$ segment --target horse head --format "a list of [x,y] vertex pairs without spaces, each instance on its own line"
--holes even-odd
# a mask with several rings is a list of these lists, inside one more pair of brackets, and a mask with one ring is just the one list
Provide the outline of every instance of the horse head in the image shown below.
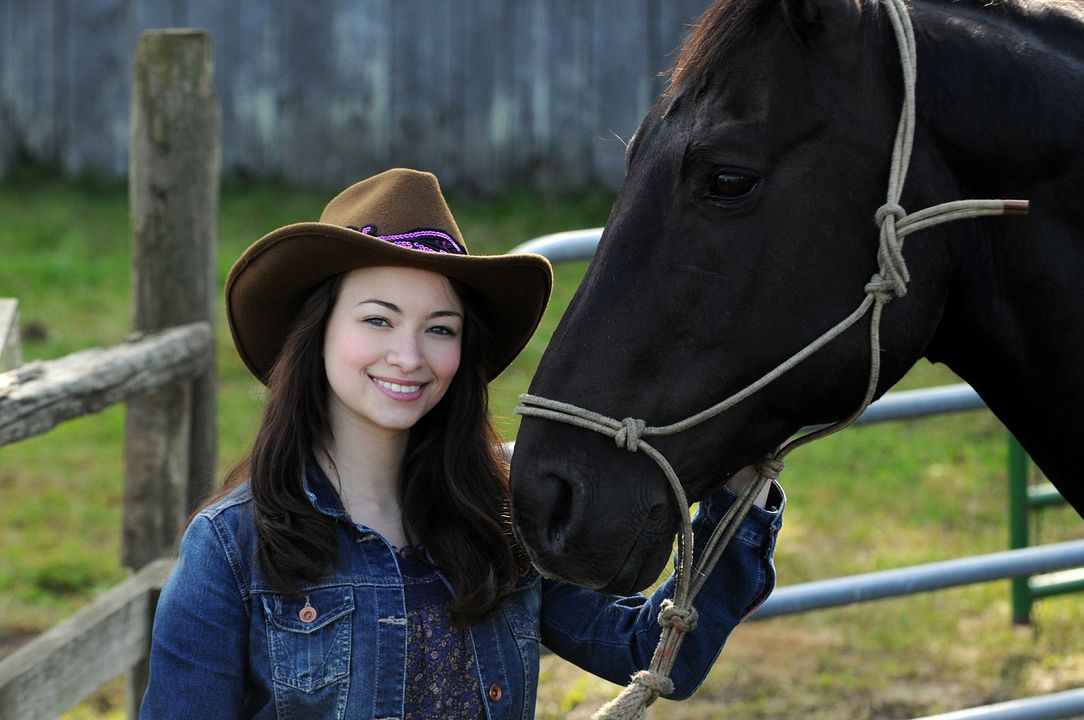
[[[690,417],[753,382],[853,312],[878,266],[876,212],[883,204],[902,97],[899,50],[882,10],[847,0],[721,0],[706,11],[680,49],[668,87],[648,112],[627,148],[627,175],[585,278],[552,338],[528,392],[620,418],[637,418],[659,427]],[[679,520],[677,503],[654,461],[616,446],[613,439],[569,425],[527,416],[521,424],[512,466],[512,515],[520,539],[541,571],[587,586],[622,593],[654,582],[668,559]],[[870,363],[869,318],[863,319],[790,372],[722,414],[676,435],[650,439],[653,446],[671,463],[690,501],[702,498],[747,464],[756,463],[803,426],[846,418],[859,404],[867,388]],[[919,267],[904,295],[885,307],[881,335],[884,362],[877,395],[893,384],[923,355],[937,329],[954,269],[941,229],[908,246],[908,261]],[[920,127],[903,204],[917,209],[959,195],[937,154],[924,146]]]

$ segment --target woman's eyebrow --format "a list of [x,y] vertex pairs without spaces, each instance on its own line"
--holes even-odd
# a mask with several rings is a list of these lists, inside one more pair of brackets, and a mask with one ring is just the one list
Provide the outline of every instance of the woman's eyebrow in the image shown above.
[[[368,303],[376,304],[386,308],[395,313],[402,314],[401,308],[392,302],[375,298],[371,298],[357,302],[359,306]],[[427,318],[450,317],[454,317],[463,318],[463,313],[453,309],[436,310],[430,314]]]
[[391,302],[375,298],[369,298],[371,299],[362,300],[357,303],[358,306],[365,304],[370,303],[379,305],[397,313],[402,313],[402,310],[398,306]]

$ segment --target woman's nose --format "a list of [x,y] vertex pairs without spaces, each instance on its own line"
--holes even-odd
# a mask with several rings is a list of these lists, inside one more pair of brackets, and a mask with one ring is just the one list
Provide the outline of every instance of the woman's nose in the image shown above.
[[424,363],[417,340],[412,335],[403,333],[389,349],[386,360],[392,365],[406,371],[411,371],[420,367]]

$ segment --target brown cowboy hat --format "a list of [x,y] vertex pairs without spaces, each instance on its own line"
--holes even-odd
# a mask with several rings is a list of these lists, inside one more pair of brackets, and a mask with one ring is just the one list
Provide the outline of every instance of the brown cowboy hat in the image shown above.
[[348,187],[327,205],[318,221],[293,224],[271,231],[248,248],[231,268],[225,287],[227,317],[236,348],[247,368],[265,384],[299,309],[309,295],[323,280],[358,268],[370,266],[403,266],[428,270],[459,280],[476,292],[480,299],[480,312],[495,341],[487,372],[490,379],[496,377],[526,345],[542,317],[552,287],[552,269],[545,257],[530,254],[482,256],[469,256],[460,232],[442,194],[435,175],[409,169],[392,169]]

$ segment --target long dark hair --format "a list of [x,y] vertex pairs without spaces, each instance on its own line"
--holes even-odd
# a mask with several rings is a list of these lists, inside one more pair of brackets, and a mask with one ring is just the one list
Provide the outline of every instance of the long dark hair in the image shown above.
[[[453,585],[454,596],[449,615],[461,627],[491,615],[514,588],[526,558],[511,534],[508,507],[507,463],[488,411],[487,359],[492,343],[470,288],[452,279],[452,286],[465,309],[460,366],[443,399],[410,430],[399,490],[404,529],[411,544],[423,547]],[[329,387],[322,359],[323,334],[342,285],[342,275],[327,280],[311,293],[298,314],[269,377],[265,413],[250,453],[229,471],[221,496],[246,480],[251,482],[258,539],[258,562],[271,585],[283,593],[295,592],[299,582],[316,582],[338,561],[334,520],[316,510],[304,492],[302,480],[308,458],[326,450],[330,435],[328,416]]]

